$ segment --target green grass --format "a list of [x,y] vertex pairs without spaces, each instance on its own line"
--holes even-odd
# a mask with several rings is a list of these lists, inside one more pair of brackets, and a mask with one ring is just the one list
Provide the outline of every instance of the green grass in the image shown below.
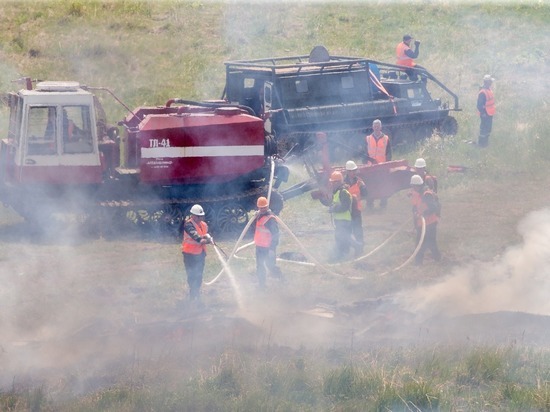
[[[547,205],[546,197],[550,120],[548,114],[548,48],[550,7],[543,2],[483,2],[477,3],[291,2],[133,1],[3,1],[0,5],[0,88],[3,93],[14,89],[13,80],[23,76],[52,80],[76,80],[88,85],[109,87],[130,107],[162,104],[170,98],[209,99],[221,97],[224,80],[224,60],[306,54],[316,45],[323,44],[334,54],[364,56],[393,63],[394,46],[407,31],[422,41],[419,62],[460,96],[462,112],[455,114],[460,126],[458,136],[442,139],[437,136],[395,155],[412,161],[421,156],[427,159],[430,171],[438,176],[443,200],[443,221],[440,241],[447,255],[489,260],[520,239],[513,227],[528,208]],[[175,411],[184,410],[207,411],[429,411],[550,411],[550,356],[547,349],[519,346],[400,347],[292,349],[275,345],[265,339],[240,348],[226,342],[204,360],[168,353],[141,360],[140,364],[113,370],[102,377],[102,386],[87,382],[85,373],[66,378],[85,381],[79,394],[72,393],[70,382],[44,383],[14,379],[13,387],[0,391],[0,411]],[[88,266],[86,273],[73,274],[82,294],[89,289],[109,297],[111,284],[98,261],[115,266],[122,258],[128,266],[117,274],[117,288],[136,288],[154,311],[183,297],[183,270],[177,243],[158,248],[147,242],[112,243],[99,239],[79,248]],[[368,282],[346,285],[303,267],[293,271],[296,290],[289,297],[308,301],[330,288],[335,299],[357,300],[415,286],[425,281],[420,271],[410,270],[390,274],[397,287],[373,269],[362,272]],[[314,239],[316,256],[323,257],[330,251],[332,236],[328,214],[303,212],[322,210],[308,195],[289,201],[281,217],[306,238],[313,230],[325,230]],[[463,142],[477,139],[478,123],[475,102],[480,80],[486,72],[496,77],[497,114],[489,150],[482,151]],[[396,238],[393,248],[372,257],[372,266],[388,269],[411,249],[410,232]],[[30,259],[37,262],[50,254],[61,258],[43,272],[50,276],[70,267],[61,257],[75,252],[69,247],[37,247]],[[56,284],[34,299],[59,316],[64,315],[63,287]],[[3,303],[23,306],[22,326],[32,327],[43,313],[35,312],[31,300]],[[481,208],[483,202],[498,205],[484,220],[486,233],[476,232],[471,215]],[[109,120],[114,123],[127,115],[120,105],[104,100]],[[519,191],[520,204],[504,211],[499,208],[502,196],[513,198]],[[209,258],[205,276],[208,281],[218,273],[220,264]],[[245,261],[235,270],[247,276],[254,271],[253,261]],[[467,165],[466,174],[447,174],[447,165]],[[0,111],[0,132],[7,135],[6,110]],[[401,194],[390,200],[391,208],[408,201]],[[284,236],[280,250],[293,250],[292,240]],[[369,245],[375,246],[384,238],[373,230]],[[109,317],[109,307],[96,308],[98,315]],[[8,211],[1,216],[1,222],[16,219]],[[375,216],[365,222],[368,231],[375,223]],[[221,245],[229,253],[233,244],[222,241]],[[449,216],[447,211],[452,207],[463,212]],[[10,258],[6,249],[0,256],[0,262]],[[439,276],[435,269],[427,268],[427,275]],[[129,301],[136,297],[125,291],[123,298]],[[340,269],[353,274],[354,267]],[[156,267],[163,261],[162,274]]]

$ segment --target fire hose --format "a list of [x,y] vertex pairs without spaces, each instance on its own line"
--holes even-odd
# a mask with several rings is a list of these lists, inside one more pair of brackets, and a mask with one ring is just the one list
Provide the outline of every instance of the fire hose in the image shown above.
[[422,226],[421,227],[421,232],[418,243],[413,253],[406,261],[396,268],[392,270],[384,272],[378,276],[384,276],[392,272],[398,271],[399,270],[408,264],[409,264],[412,259],[414,259],[418,252],[422,246],[424,240],[426,228],[425,220],[424,217],[421,217]]
[[395,231],[385,240],[383,242],[368,253],[364,255],[353,260],[352,262],[357,262],[367,258],[368,257],[375,253],[383,247],[401,231],[405,225],[409,223],[410,222],[406,221]]
[[[235,255],[242,240],[252,224],[256,219],[258,214],[256,213],[253,218],[249,220],[247,224],[244,228],[235,244],[233,249],[229,257],[224,253],[226,257],[226,262],[227,266]],[[269,183],[268,190],[267,198],[269,205],[273,185],[275,165],[274,159],[275,158],[271,157],[271,163]],[[218,275],[210,281],[203,284],[207,285],[211,285],[216,282],[219,278],[224,272],[226,268],[222,268]]]
[[223,255],[226,261],[228,260],[228,257],[224,250],[214,241],[213,237],[209,234],[206,235],[206,236],[210,243]]
[[[244,237],[250,227],[257,217],[257,213],[256,213],[253,218],[249,220],[247,224],[244,228],[235,244],[233,249],[226,263],[229,265],[240,243]],[[224,272],[226,268],[222,268],[222,269],[215,278],[214,277],[211,281],[203,283],[206,285],[211,285],[216,282],[219,278]]]

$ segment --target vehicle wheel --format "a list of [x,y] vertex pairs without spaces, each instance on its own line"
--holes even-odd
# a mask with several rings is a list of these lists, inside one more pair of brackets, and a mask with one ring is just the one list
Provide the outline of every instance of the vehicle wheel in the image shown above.
[[229,203],[221,206],[217,214],[217,222],[216,228],[219,233],[226,234],[240,234],[248,222],[248,214],[244,207],[238,203]]
[[185,218],[186,206],[182,204],[174,203],[165,205],[162,216],[161,215],[162,226],[161,230],[165,230],[170,233],[175,235],[179,235],[181,226],[183,223]]
[[202,207],[205,213],[205,220],[208,225],[208,226],[213,228],[217,226],[216,219],[217,219],[216,212],[214,208],[211,204],[206,204]]
[[433,132],[433,127],[429,125],[420,125],[422,126],[418,126],[415,130],[415,137],[417,141],[421,141],[423,140],[431,137]]
[[458,123],[456,119],[454,117],[448,116],[439,124],[438,130],[442,135],[453,136],[457,134],[458,130]]
[[392,144],[395,143],[395,145],[410,145],[415,143],[416,139],[415,133],[414,133],[413,129],[406,127],[408,128],[403,128],[395,130],[393,133],[393,140]]

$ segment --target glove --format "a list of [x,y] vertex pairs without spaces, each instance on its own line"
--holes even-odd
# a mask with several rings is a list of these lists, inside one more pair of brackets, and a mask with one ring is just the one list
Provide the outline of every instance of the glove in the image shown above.
[[419,46],[420,45],[420,41],[416,40],[415,40],[414,44],[415,42],[415,46]]
[[212,236],[210,234],[206,234],[205,237],[207,243],[214,243]]

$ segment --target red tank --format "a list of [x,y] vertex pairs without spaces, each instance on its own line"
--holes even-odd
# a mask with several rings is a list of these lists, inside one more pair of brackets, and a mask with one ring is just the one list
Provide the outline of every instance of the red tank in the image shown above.
[[227,183],[262,168],[265,164],[264,143],[264,128],[262,120],[234,107],[222,107],[213,109],[184,106],[174,113],[172,108],[168,106],[164,108],[152,109],[139,109],[135,115],[139,116],[146,112],[139,124],[128,129],[128,145],[130,149],[128,156],[128,166],[139,167],[140,173],[139,179],[141,183],[165,185],[217,183]]

